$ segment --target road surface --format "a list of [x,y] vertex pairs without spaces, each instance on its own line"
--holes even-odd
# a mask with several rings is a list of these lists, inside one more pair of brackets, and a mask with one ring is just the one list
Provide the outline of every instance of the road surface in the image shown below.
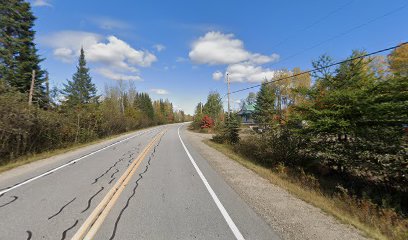
[[0,174],[0,239],[226,239],[279,239],[271,229],[226,183],[210,166],[206,160],[197,153],[184,134],[187,125],[173,124],[140,131],[47,160],[34,163]]

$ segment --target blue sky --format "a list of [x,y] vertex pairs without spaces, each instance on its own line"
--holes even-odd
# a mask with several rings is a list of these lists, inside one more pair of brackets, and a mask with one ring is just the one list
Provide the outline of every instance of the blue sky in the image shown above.
[[[205,101],[208,91],[217,91],[224,95],[226,91],[224,72],[229,71],[232,80],[231,89],[234,90],[260,83],[265,77],[270,78],[277,69],[299,67],[310,70],[312,60],[324,53],[331,55],[335,60],[341,60],[347,57],[353,49],[364,49],[370,52],[395,45],[408,40],[408,4],[406,0],[384,1],[380,0],[304,1],[262,1],[258,0],[248,1],[215,1],[211,0],[201,1],[182,0],[162,1],[153,0],[145,1],[128,0],[106,1],[88,0],[84,1],[40,0],[32,0],[34,14],[38,17],[35,27],[37,34],[36,39],[40,55],[46,59],[41,65],[49,71],[51,83],[59,88],[74,72],[80,46],[84,47],[94,82],[102,94],[105,85],[115,85],[119,79],[133,82],[139,91],[148,92],[154,99],[167,98],[179,108],[189,113],[193,113],[194,106],[200,101]],[[248,92],[232,95],[234,101],[244,98]]]

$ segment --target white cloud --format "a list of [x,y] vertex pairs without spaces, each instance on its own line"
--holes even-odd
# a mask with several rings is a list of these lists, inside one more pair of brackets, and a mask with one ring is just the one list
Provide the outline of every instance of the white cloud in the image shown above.
[[99,28],[106,30],[119,29],[125,29],[130,28],[130,25],[128,23],[115,19],[114,19],[107,17],[95,17],[89,19],[92,23],[96,24]]
[[[243,41],[236,39],[234,35],[211,31],[193,42],[191,51],[189,52],[189,56],[192,61],[197,64],[220,65],[228,65],[227,70],[230,74],[230,80],[234,82],[262,82],[266,78],[270,79],[274,75],[275,71],[261,66],[261,65],[279,60],[279,54],[264,55],[259,53],[253,53],[245,49]],[[221,79],[223,75],[220,71],[217,71],[212,74],[213,79],[217,80]]]
[[61,32],[56,32],[49,35],[44,36],[40,36],[39,41],[43,44],[50,47],[55,48],[67,48],[72,50],[78,54],[82,45],[86,49],[91,46],[96,44],[103,39],[103,36],[94,33],[78,31],[59,31]]
[[33,6],[36,7],[41,7],[45,6],[48,7],[52,7],[52,5],[49,0],[34,0],[32,3]]
[[157,52],[160,52],[166,49],[167,48],[163,45],[161,44],[157,44],[152,47],[155,48]]
[[213,65],[220,64],[229,64],[241,62],[249,59],[250,53],[245,50],[242,40],[234,39],[234,34],[224,34],[220,32],[209,32],[202,37],[201,37],[192,44],[192,49],[189,53],[190,59],[196,63],[203,64],[209,64]]
[[83,47],[85,51],[86,59],[90,62],[103,65],[110,72],[104,71],[98,71],[104,76],[114,80],[122,79],[133,80],[140,80],[140,76],[136,75],[139,67],[149,67],[153,62],[157,61],[157,57],[148,51],[136,49],[134,48],[124,41],[114,36],[104,37],[98,34],[86,32],[72,31],[61,31],[40,38],[40,43],[53,48],[53,53],[56,58],[64,62],[70,62],[79,55],[80,48]]
[[170,93],[166,90],[164,89],[163,89],[150,89],[150,91],[156,94],[161,95],[166,95]]
[[110,36],[107,38],[108,42],[106,43],[100,42],[96,44],[92,45],[87,48],[83,47],[87,53],[87,58],[89,61],[100,62],[110,65],[123,70],[134,71],[136,70],[134,66],[148,67],[157,60],[156,56],[147,51],[143,50],[137,50],[131,47],[130,45],[114,36]]
[[222,72],[221,71],[217,71],[212,74],[212,78],[215,80],[219,80],[224,76]]
[[274,53],[273,55],[267,56],[259,54],[254,54],[250,57],[249,62],[256,64],[263,64],[271,62],[275,62],[279,60],[280,56],[279,55]]
[[73,62],[75,54],[72,49],[66,48],[58,48],[54,49],[53,53],[56,58],[64,62],[69,63]]
[[234,34],[224,34],[220,32],[208,32],[197,40],[192,44],[192,48],[189,54],[190,59],[196,63],[201,64],[219,65],[239,63],[240,62],[249,61],[253,62],[257,64],[264,64],[270,62],[275,61],[280,57],[276,54],[273,54],[270,56],[263,55],[258,53],[252,53],[246,50],[242,41],[238,39],[234,38]]
[[273,78],[276,73],[276,71],[268,68],[264,68],[261,66],[257,66],[250,63],[239,63],[237,64],[233,64],[228,66],[227,69],[228,74],[229,72],[229,77],[231,82],[248,82],[257,83],[262,82],[266,79],[270,79]]
[[95,70],[103,76],[109,79],[120,81],[118,80],[130,80],[128,81],[137,80],[142,80],[140,76],[136,75],[131,75],[115,72],[106,68],[100,68]]

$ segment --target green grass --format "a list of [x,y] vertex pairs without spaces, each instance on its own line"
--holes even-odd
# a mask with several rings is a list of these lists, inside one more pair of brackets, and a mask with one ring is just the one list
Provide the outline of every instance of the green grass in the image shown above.
[[120,137],[124,135],[128,134],[142,130],[147,128],[142,128],[137,130],[109,136],[84,143],[79,143],[68,146],[64,148],[54,149],[49,151],[45,151],[40,153],[36,153],[25,155],[9,161],[5,162],[0,165],[0,173],[4,172],[23,165],[33,162],[48,158],[75,150],[105,141]]
[[263,166],[235,152],[232,146],[224,144],[219,144],[206,139],[204,143],[215,149],[274,184],[286,190],[301,199],[321,209],[325,212],[335,217],[345,224],[350,224],[358,229],[367,236],[376,239],[408,239],[408,220],[396,215],[392,209],[378,210],[377,206],[368,201],[353,198],[345,195],[336,197],[326,196],[314,186],[313,181],[312,177],[306,175],[300,178],[305,180],[294,179],[283,166],[279,169],[271,169]]

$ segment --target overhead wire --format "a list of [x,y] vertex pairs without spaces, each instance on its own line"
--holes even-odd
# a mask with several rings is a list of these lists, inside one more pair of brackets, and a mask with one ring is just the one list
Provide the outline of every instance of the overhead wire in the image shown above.
[[283,44],[300,33],[308,30],[322,22],[341,10],[346,7],[353,3],[356,0],[351,0],[345,4],[335,9],[324,16],[318,19],[309,25],[293,33],[287,37],[276,44],[272,46],[272,49],[279,46]]
[[393,14],[402,10],[408,6],[408,3],[403,5],[377,17],[373,18],[368,21],[353,27],[341,33],[322,41],[316,44],[301,51],[284,58],[278,62],[270,64],[270,66],[280,63],[281,63],[306,52],[310,50],[314,49],[326,43],[336,39],[344,36],[354,31],[366,26],[383,18]]
[[[262,86],[264,84],[270,84],[288,79],[296,77],[301,75],[310,73],[329,68],[338,65],[348,62],[353,61],[358,59],[362,59],[376,54],[396,49],[404,45],[408,44],[408,42],[403,42],[403,43],[387,48],[368,53],[363,55],[351,58],[341,61],[337,62],[321,67],[312,69],[312,70],[305,71],[289,76],[284,77],[269,81],[266,81],[263,83],[240,89],[231,92],[230,94],[232,94],[248,90]],[[227,93],[221,98],[223,98],[229,94]]]

